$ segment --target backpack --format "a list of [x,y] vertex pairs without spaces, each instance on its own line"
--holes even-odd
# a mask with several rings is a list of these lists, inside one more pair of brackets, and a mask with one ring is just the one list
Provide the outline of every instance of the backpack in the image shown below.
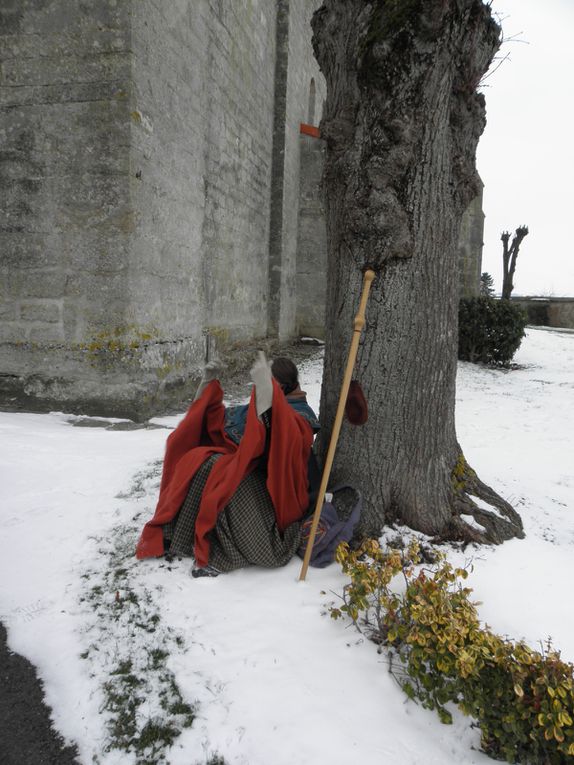
[[[333,488],[330,493],[326,493],[326,497],[322,507],[310,560],[310,566],[320,568],[324,568],[334,561],[336,549],[341,542],[349,542],[361,515],[363,500],[360,491],[347,484],[342,484]],[[332,496],[336,493],[345,489],[350,489],[355,492],[357,499],[348,518],[341,521],[332,500]],[[313,520],[313,515],[309,515],[302,523],[300,544],[297,552],[300,557],[304,558]]]

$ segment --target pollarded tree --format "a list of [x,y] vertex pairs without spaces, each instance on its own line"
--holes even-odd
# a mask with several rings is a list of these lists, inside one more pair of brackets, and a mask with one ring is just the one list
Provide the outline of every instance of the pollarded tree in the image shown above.
[[501,295],[502,299],[510,300],[511,294],[514,288],[513,282],[516,266],[516,262],[523,239],[528,235],[529,231],[527,226],[521,225],[516,230],[511,244],[509,247],[510,233],[506,231],[502,233],[501,238],[503,245],[503,282]]
[[[377,273],[367,311],[367,322],[357,362],[357,373],[369,402],[369,421],[362,428],[343,427],[334,467],[334,479],[361,486],[365,499],[363,532],[378,532],[384,521],[398,520],[424,532],[452,539],[495,542],[523,534],[521,519],[511,506],[481,481],[466,462],[456,437],[454,416],[457,351],[458,268],[457,243],[462,214],[479,189],[474,153],[485,124],[485,102],[476,89],[500,44],[500,29],[482,0],[326,0],[313,19],[315,55],[327,80],[327,97],[320,129],[327,145],[324,185],[326,198],[328,245],[327,329],[321,412],[324,425],[320,448],[324,453],[334,415],[349,336],[359,299],[363,269],[371,266]],[[494,510],[479,507],[471,497],[485,500]]]

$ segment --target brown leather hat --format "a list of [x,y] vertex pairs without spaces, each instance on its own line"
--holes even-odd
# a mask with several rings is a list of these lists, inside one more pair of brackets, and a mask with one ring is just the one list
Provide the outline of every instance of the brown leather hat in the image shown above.
[[368,407],[367,402],[361,387],[358,381],[352,380],[350,384],[349,390],[345,407],[345,413],[349,422],[354,425],[363,425],[368,420]]

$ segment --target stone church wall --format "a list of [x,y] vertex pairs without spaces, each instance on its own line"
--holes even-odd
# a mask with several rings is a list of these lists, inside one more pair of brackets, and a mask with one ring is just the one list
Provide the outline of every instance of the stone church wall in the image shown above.
[[[283,309],[280,319],[279,336],[285,338],[294,335],[297,331],[297,248],[300,182],[300,171],[306,160],[300,141],[300,124],[310,122],[319,123],[326,92],[325,82],[314,59],[311,41],[312,33],[310,22],[315,9],[321,3],[304,0],[291,0],[289,39],[289,74],[287,82],[287,97],[285,163],[285,177],[283,204],[283,218],[284,226],[282,255],[283,264],[281,305]],[[314,115],[309,115],[311,80],[314,92]]]
[[463,216],[459,238],[459,281],[461,297],[470,297],[477,296],[480,291],[480,278],[481,274],[484,226],[484,215],[482,207],[483,199],[482,184],[480,193],[473,199]]
[[310,92],[313,91],[314,111],[313,120],[318,124],[326,91],[324,79],[314,58],[311,42],[312,33],[310,22],[314,11],[321,3],[317,0],[279,0],[278,46],[276,72],[276,101],[271,202],[271,224],[269,258],[269,294],[268,323],[269,331],[284,340],[297,332],[297,247],[301,164],[303,160],[300,143],[300,123],[309,121]]
[[322,178],[325,154],[325,142],[308,135],[300,135],[301,153],[300,202],[298,232],[297,291],[297,327],[299,335],[324,338],[325,334],[325,313],[327,262],[327,244],[325,214],[322,191]]
[[[286,339],[298,333],[321,334],[325,287],[326,245],[320,186],[323,159],[321,141],[300,135],[300,123],[319,124],[326,87],[312,53],[310,19],[320,0],[176,0],[103,0],[87,3],[72,0],[20,0],[0,7],[0,401],[1,405],[144,417],[194,388],[206,356],[216,348],[268,335]],[[463,223],[461,253],[463,290],[478,288],[483,215],[478,201]]]
[[[149,0],[103,0],[97,3],[79,3],[74,0],[25,0],[0,13],[0,56],[0,183],[2,188],[0,234],[0,390],[4,403],[96,413],[144,416],[195,383],[209,345],[273,334],[286,337],[295,333],[295,260],[299,179],[299,122],[305,119],[311,77],[322,86],[310,46],[307,24],[314,6],[302,0],[182,0],[160,3]],[[282,168],[280,181],[272,188],[272,163]],[[272,224],[279,243],[271,260]],[[275,139],[283,112],[283,145]],[[271,210],[274,194],[280,215],[274,219]]]
[[98,397],[102,374],[94,345],[107,326],[121,326],[125,321],[128,261],[133,218],[129,195],[130,91],[131,68],[129,6],[124,3],[85,4],[69,1],[27,0],[3,5],[0,20],[0,280],[2,284],[2,321],[0,333],[0,388],[7,397],[63,399]]
[[138,220],[132,239],[132,260],[130,270],[130,295],[137,324],[150,323],[162,338],[190,344],[196,359],[202,362],[204,353],[195,352],[206,334],[236,340],[266,334],[267,256],[269,230],[269,200],[274,90],[273,71],[275,56],[275,4],[260,0],[244,3],[201,0],[195,2],[159,3],[142,0],[134,6],[132,29],[134,56],[133,76],[135,116],[131,140],[132,195]]

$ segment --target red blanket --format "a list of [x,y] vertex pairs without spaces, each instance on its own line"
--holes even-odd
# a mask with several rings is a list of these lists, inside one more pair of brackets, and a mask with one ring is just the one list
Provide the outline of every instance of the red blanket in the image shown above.
[[[254,392],[249,405],[246,427],[239,446],[225,435],[223,393],[220,383],[213,380],[206,388],[199,399],[192,404],[185,418],[168,438],[161,482],[159,500],[154,516],[143,529],[136,551],[136,556],[141,559],[154,556],[161,556],[164,552],[162,525],[173,519],[184,501],[191,479],[208,456],[218,453],[223,455],[213,466],[203,492],[195,532],[195,559],[199,566],[207,565],[209,557],[209,533],[215,526],[218,515],[225,507],[241,482],[256,466],[265,449],[266,429],[256,415]],[[307,467],[313,436],[309,423],[289,405],[278,384],[273,380],[272,423],[267,467],[268,471],[267,487],[275,509],[278,526],[282,532],[287,526],[301,518],[308,505],[308,482]]]

